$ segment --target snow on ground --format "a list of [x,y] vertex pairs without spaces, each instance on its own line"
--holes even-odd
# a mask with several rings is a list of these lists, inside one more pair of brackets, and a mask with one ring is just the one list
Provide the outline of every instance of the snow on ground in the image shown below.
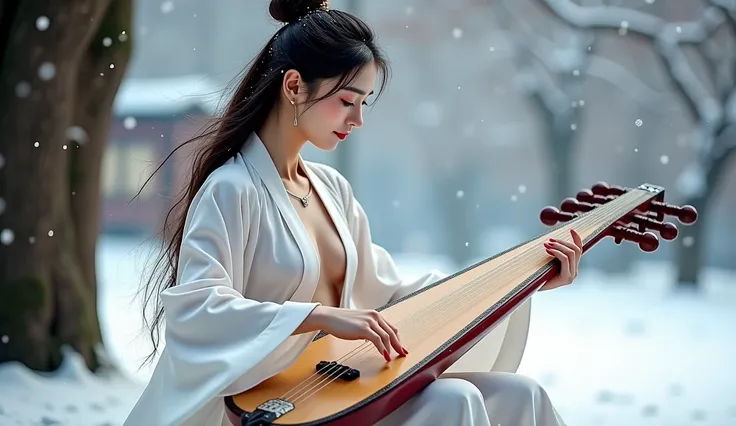
[[[624,425],[629,426],[736,425],[736,345],[731,328],[736,326],[736,273],[709,270],[705,275],[705,291],[701,294],[673,293],[668,287],[674,270],[663,264],[643,263],[627,276],[615,277],[585,269],[574,286],[538,294],[534,300],[533,317],[527,349],[519,372],[535,378],[543,385],[570,426]],[[121,424],[150,374],[150,368],[137,369],[147,347],[145,336],[140,335],[138,306],[132,299],[140,279],[141,261],[149,254],[137,241],[104,236],[100,246],[100,314],[104,337],[110,356],[123,373],[97,376],[88,373],[76,354],[68,354],[62,369],[51,375],[36,374],[17,364],[0,365],[0,425],[116,426]],[[415,257],[408,257],[403,270],[409,276],[422,271]]]

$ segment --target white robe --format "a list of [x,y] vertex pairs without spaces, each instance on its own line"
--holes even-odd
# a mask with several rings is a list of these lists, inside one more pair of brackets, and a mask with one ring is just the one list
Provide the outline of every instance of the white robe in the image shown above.
[[[317,304],[311,302],[319,277],[319,259],[310,238],[290,201],[268,151],[257,136],[252,135],[241,151],[211,174],[196,195],[188,212],[179,262],[178,285],[161,293],[165,311],[165,344],[150,381],[123,426],[219,426],[229,424],[224,414],[223,398],[246,390],[284,369],[298,357],[317,333],[292,334]],[[444,276],[437,272],[429,272],[416,281],[402,280],[390,255],[381,247],[373,243],[366,214],[353,195],[350,185],[336,170],[325,165],[303,161],[315,191],[321,198],[335,224],[346,250],[347,266],[341,308],[376,308],[434,282]],[[522,357],[529,325],[530,303],[526,302],[454,365],[450,371],[515,371]]]

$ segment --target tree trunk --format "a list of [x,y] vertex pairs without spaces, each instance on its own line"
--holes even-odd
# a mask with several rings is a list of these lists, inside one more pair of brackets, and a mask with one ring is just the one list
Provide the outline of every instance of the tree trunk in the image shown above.
[[[680,226],[676,258],[677,262],[677,276],[676,285],[680,288],[695,289],[699,287],[701,271],[704,265],[705,253],[707,247],[705,233],[707,229],[708,214],[713,201],[713,197],[717,192],[723,174],[727,169],[727,165],[736,149],[730,148],[713,160],[710,166],[706,165],[705,188],[703,193],[686,199],[683,204],[693,205],[698,212],[698,219],[694,224],[687,226]],[[721,134],[725,137],[725,131]]]
[[[88,291],[96,297],[96,250],[100,227],[100,180],[103,156],[107,146],[108,135],[112,120],[112,108],[115,96],[124,76],[132,49],[132,44],[129,38],[132,15],[132,0],[113,0],[96,34],[81,61],[77,82],[77,100],[73,125],[83,130],[72,151],[71,176],[71,208],[76,230],[77,248],[83,275]],[[96,303],[93,308],[96,314]]]
[[[559,207],[564,198],[575,196],[577,191],[572,191],[573,172],[574,174],[573,160],[576,132],[572,129],[573,125],[577,126],[576,115],[571,111],[558,113],[544,109],[543,114],[546,124],[546,148],[550,159],[552,163],[550,167],[550,205]],[[539,108],[546,108],[540,104]]]
[[[15,12],[6,45],[1,47],[4,56],[0,73],[0,150],[5,158],[5,165],[0,171],[0,196],[5,202],[5,211],[0,217],[0,229],[3,237],[0,246],[0,348],[0,362],[16,360],[35,370],[54,370],[60,362],[60,348],[67,344],[83,356],[91,370],[97,367],[96,348],[100,341],[100,332],[96,312],[96,299],[89,267],[94,251],[89,249],[89,240],[97,228],[97,221],[74,217],[73,187],[85,192],[95,191],[83,181],[99,179],[99,169],[81,154],[84,147],[78,148],[81,155],[70,153],[76,149],[68,143],[67,132],[76,121],[81,124],[87,117],[79,112],[77,100],[89,103],[100,101],[98,118],[104,119],[100,126],[108,126],[110,110],[103,101],[114,94],[118,83],[102,89],[107,95],[84,95],[95,88],[89,78],[78,85],[79,78],[90,73],[87,57],[90,42],[97,32],[110,2],[83,0],[56,2],[48,0],[22,3]],[[87,130],[91,140],[106,132],[91,127]],[[87,207],[99,203],[98,196],[86,195]],[[48,28],[37,26],[39,16],[48,18]],[[77,157],[75,168],[70,167],[71,159]],[[79,173],[81,167],[95,170]],[[92,230],[80,230],[91,225]]]

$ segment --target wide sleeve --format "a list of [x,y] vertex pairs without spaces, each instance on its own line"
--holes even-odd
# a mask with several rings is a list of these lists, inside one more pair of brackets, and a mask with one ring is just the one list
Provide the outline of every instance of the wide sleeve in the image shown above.
[[367,215],[359,201],[355,197],[347,183],[343,183],[341,190],[349,228],[355,242],[358,256],[358,264],[354,290],[355,297],[363,306],[377,308],[408,295],[427,286],[449,275],[440,271],[432,269],[415,279],[410,280],[402,277],[390,253],[384,248],[372,240],[370,225]]
[[165,312],[165,348],[148,385],[126,424],[178,425],[214,398],[238,391],[256,384],[275,372],[253,368],[259,364],[266,364],[267,357],[288,339],[318,303],[299,303],[287,301],[282,304],[249,300],[243,296],[248,285],[250,266],[245,256],[246,243],[251,231],[250,223],[257,201],[232,180],[211,180],[199,191],[189,210],[180,251],[177,285],[164,291],[161,295]]

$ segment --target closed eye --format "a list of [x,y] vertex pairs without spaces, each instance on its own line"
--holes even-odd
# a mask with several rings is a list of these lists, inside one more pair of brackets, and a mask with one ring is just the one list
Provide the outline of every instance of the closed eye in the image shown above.
[[[346,107],[354,106],[356,104],[343,100],[342,101],[343,105]],[[367,107],[367,103],[365,101],[361,103],[363,104],[361,105],[366,105]]]

